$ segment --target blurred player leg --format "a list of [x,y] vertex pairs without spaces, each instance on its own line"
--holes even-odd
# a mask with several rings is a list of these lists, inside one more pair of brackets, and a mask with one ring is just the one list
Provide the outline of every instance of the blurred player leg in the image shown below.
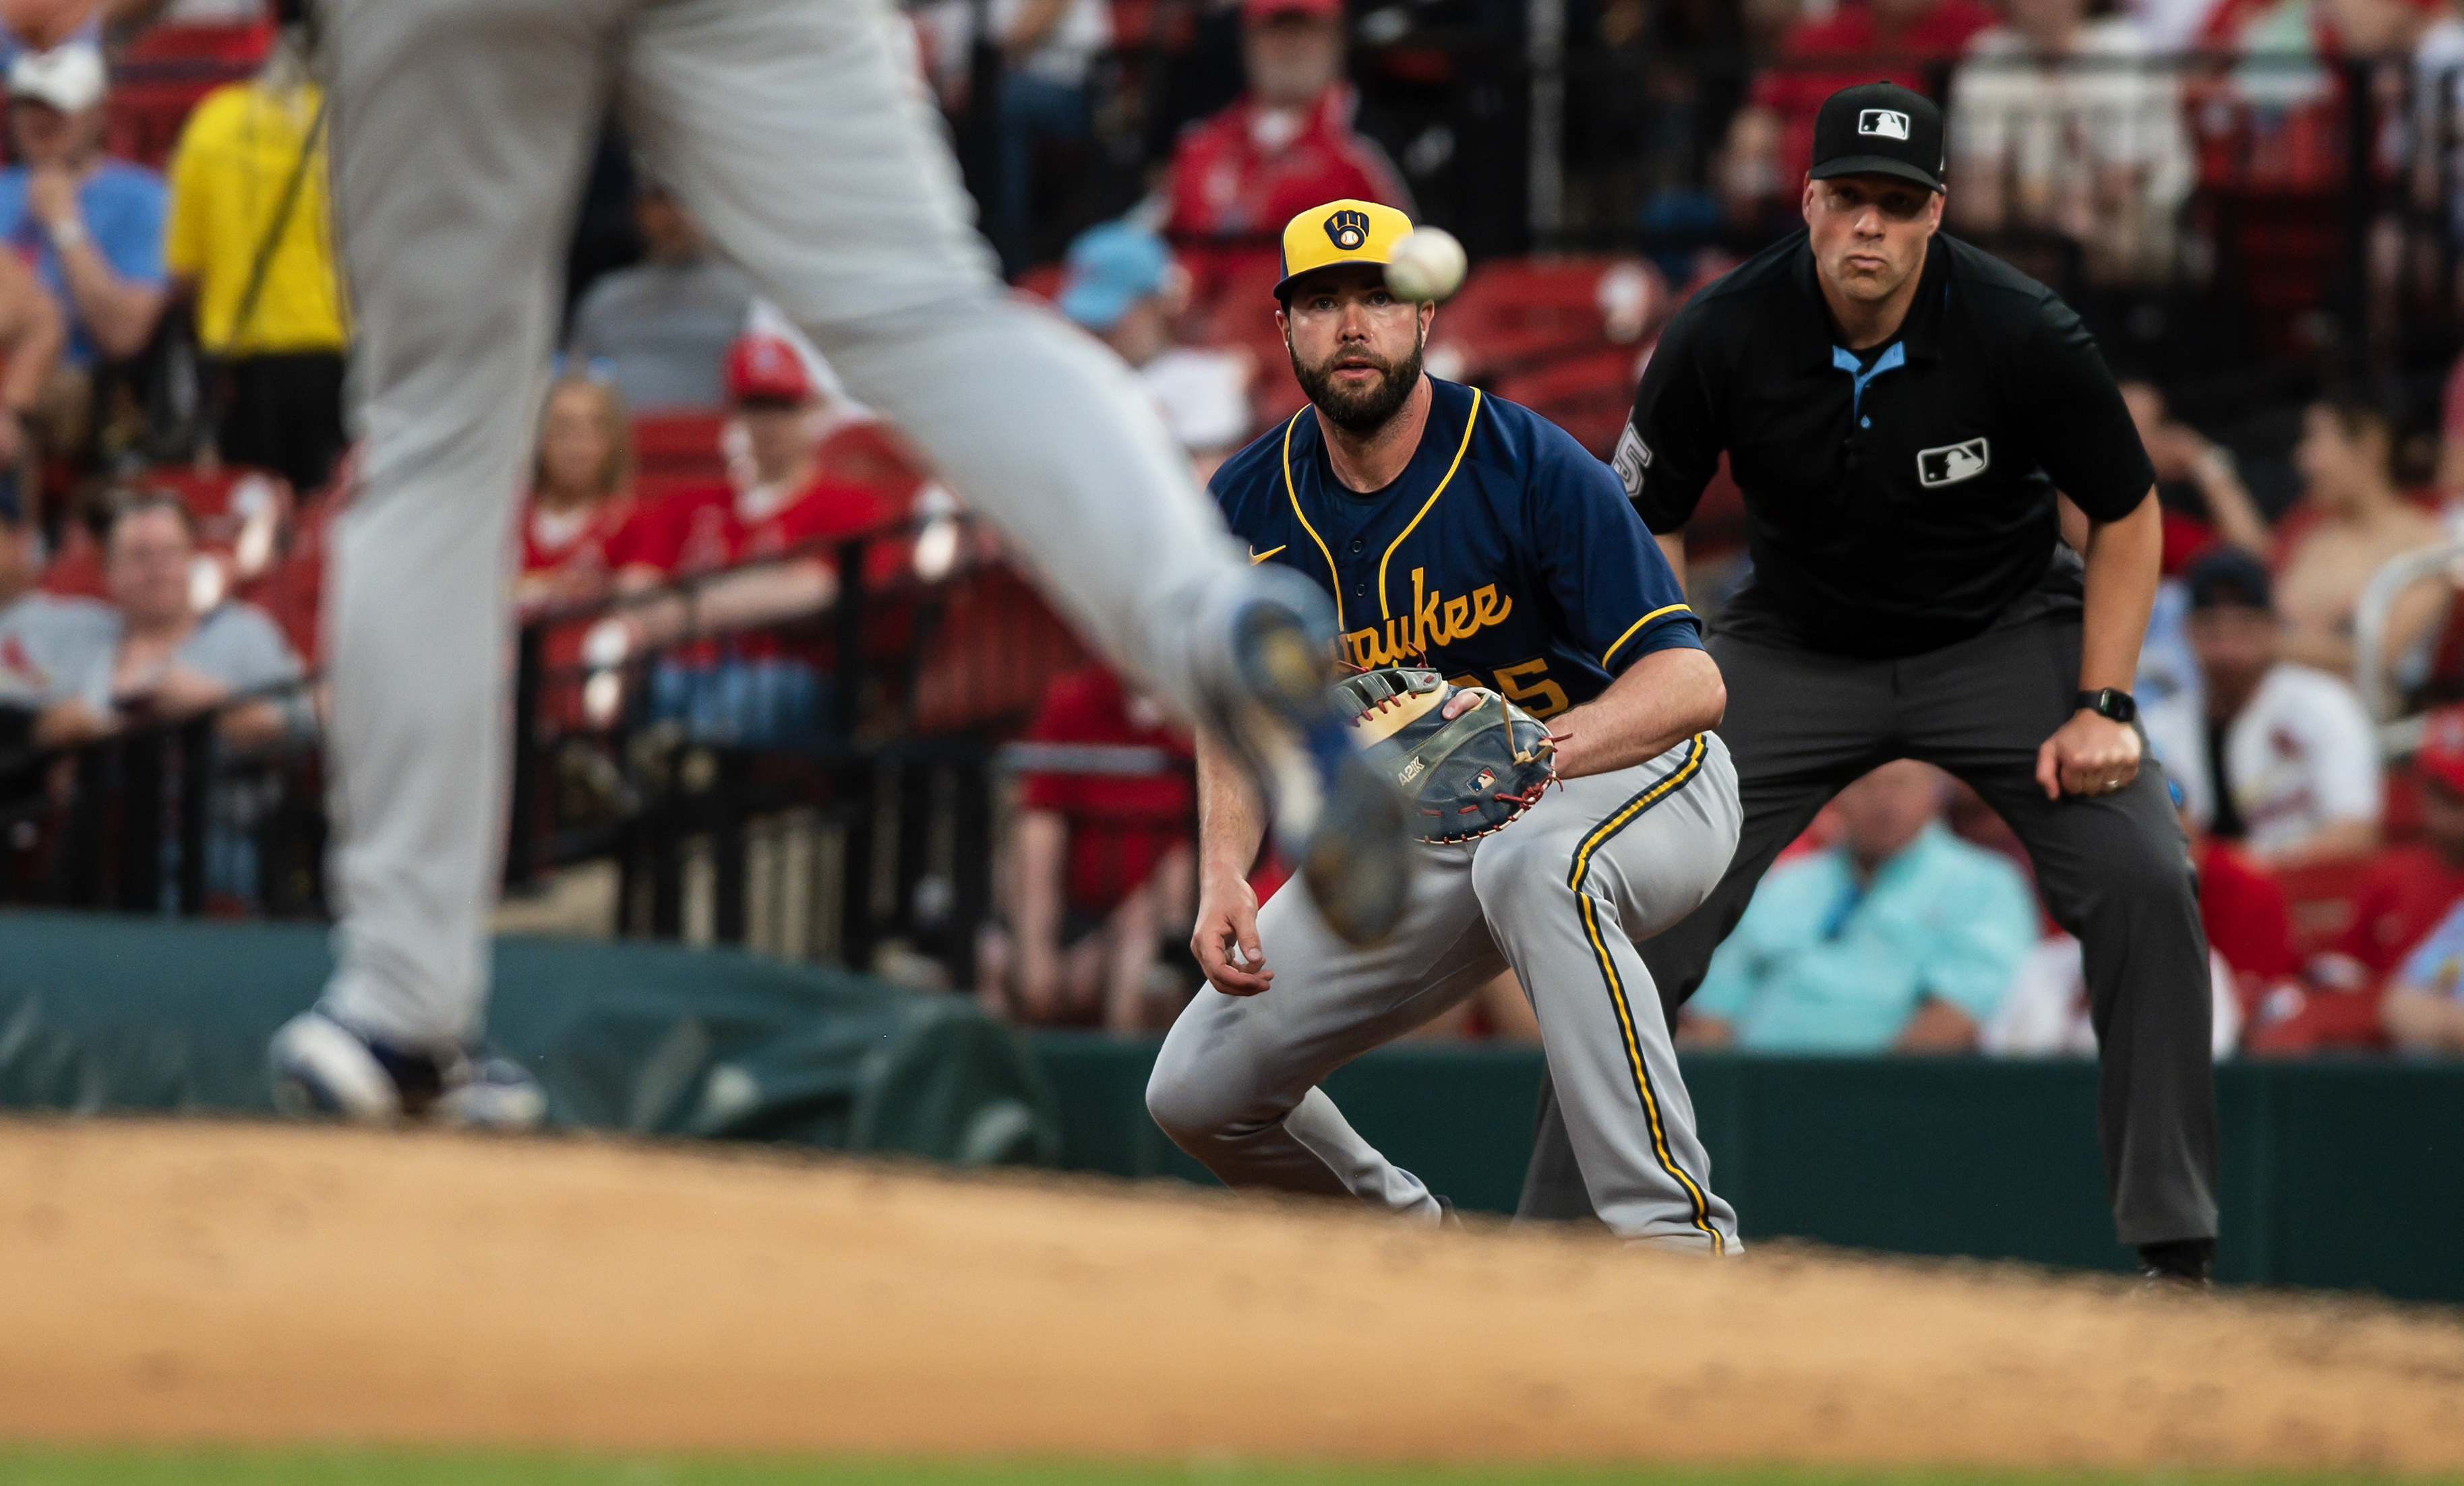
[[1091,339],[1006,298],[894,11],[878,0],[690,0],[644,8],[628,62],[627,119],[644,150],[713,234],[808,334],[855,392],[899,424],[967,499],[1001,521],[1033,558],[1045,584],[1106,649],[1194,715],[1188,630],[1244,573],[1221,523],[1131,372]]
[[512,501],[550,346],[568,216],[605,95],[606,35],[618,0],[336,0],[328,8],[335,68],[333,142],[338,227],[357,311],[364,461],[362,487],[337,526],[328,639],[341,963],[322,1008],[361,1037],[410,1051],[447,1051],[477,1037],[488,987],[487,924],[495,895],[505,793]]
[[1735,1213],[1715,1191],[1656,990],[1635,943],[1679,922],[1710,893],[1737,842],[1739,819],[1727,753],[1716,736],[1705,735],[1699,754],[1687,744],[1639,767],[1572,780],[1513,825],[1483,841],[1473,875],[1481,907],[1505,955],[1531,994],[1564,1122],[1591,1209],[1625,1237],[1728,1252],[1736,1248]]
[[856,394],[896,421],[964,497],[1002,525],[1060,605],[1149,688],[1227,735],[1271,791],[1277,834],[1332,925],[1354,942],[1382,935],[1403,909],[1411,857],[1401,798],[1361,764],[1327,701],[1312,642],[1332,639],[1331,605],[1306,579],[1244,566],[1148,397],[1117,358],[1049,316],[1011,302],[995,273],[919,75],[906,24],[882,0],[683,0],[641,8],[626,64],[627,117],[637,141],[712,234],[811,337]]
[[1148,1088],[1148,1109],[1163,1131],[1229,1185],[1358,1198],[1398,1212],[1437,1217],[1438,1206],[1419,1178],[1395,1166],[1357,1134],[1316,1083],[1343,1063],[1419,1026],[1478,989],[1504,966],[1473,897],[1470,846],[1424,847],[1406,916],[1392,939],[1373,949],[1353,950],[1329,931],[1305,896],[1286,889],[1267,901],[1258,918],[1262,949],[1277,978],[1272,991],[1239,998],[1204,987],[1177,1020],[1160,1050]]

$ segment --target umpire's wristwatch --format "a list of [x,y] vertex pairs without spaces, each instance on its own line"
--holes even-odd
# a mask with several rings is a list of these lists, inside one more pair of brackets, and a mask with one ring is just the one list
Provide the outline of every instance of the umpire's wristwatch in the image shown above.
[[2115,688],[2108,688],[2096,690],[2082,690],[2075,694],[2074,710],[2087,710],[2119,723],[2129,724],[2136,719],[2138,709],[2134,698],[2130,693]]

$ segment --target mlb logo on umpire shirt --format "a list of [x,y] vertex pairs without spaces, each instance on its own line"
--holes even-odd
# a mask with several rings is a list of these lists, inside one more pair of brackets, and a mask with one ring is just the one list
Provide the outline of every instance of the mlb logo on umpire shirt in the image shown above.
[[1894,110],[1877,108],[1860,111],[1857,132],[1861,136],[1880,137],[1902,141],[1909,140],[1910,120],[1907,114]]
[[1981,436],[1962,443],[1920,450],[1917,456],[1920,484],[1927,489],[1963,482],[1984,472],[1990,464],[1989,439]]

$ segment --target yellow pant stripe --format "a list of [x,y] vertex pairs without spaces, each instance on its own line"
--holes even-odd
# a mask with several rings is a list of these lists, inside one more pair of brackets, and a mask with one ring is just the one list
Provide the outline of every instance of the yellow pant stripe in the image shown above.
[[1709,1217],[1707,1200],[1700,1185],[1683,1171],[1671,1153],[1658,1102],[1639,1045],[1634,1016],[1622,982],[1598,926],[1595,902],[1582,888],[1592,853],[1641,814],[1681,788],[1699,772],[1707,749],[1704,734],[1693,736],[1686,757],[1680,766],[1624,804],[1586,836],[1575,853],[1571,880],[1587,937],[1597,962],[1617,1018],[1629,1066],[1646,1120],[1656,1159],[1689,1196],[1692,1223],[1710,1239],[1714,1254],[1725,1254],[1725,1241]]

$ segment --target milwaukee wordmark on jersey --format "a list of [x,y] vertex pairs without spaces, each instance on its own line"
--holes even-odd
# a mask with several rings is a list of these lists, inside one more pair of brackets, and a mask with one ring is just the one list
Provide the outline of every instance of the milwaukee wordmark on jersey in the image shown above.
[[1536,716],[1546,717],[1593,698],[1639,656],[1670,646],[1700,647],[1698,625],[1671,571],[1610,470],[1545,418],[1468,387],[1433,379],[1434,400],[1419,446],[1400,475],[1383,491],[1354,493],[1334,478],[1314,411],[1307,407],[1225,462],[1211,484],[1233,533],[1246,541],[1254,559],[1288,564],[1327,588],[1338,603],[1347,662],[1364,668],[1410,663],[1438,668],[1458,685],[1492,688]]

